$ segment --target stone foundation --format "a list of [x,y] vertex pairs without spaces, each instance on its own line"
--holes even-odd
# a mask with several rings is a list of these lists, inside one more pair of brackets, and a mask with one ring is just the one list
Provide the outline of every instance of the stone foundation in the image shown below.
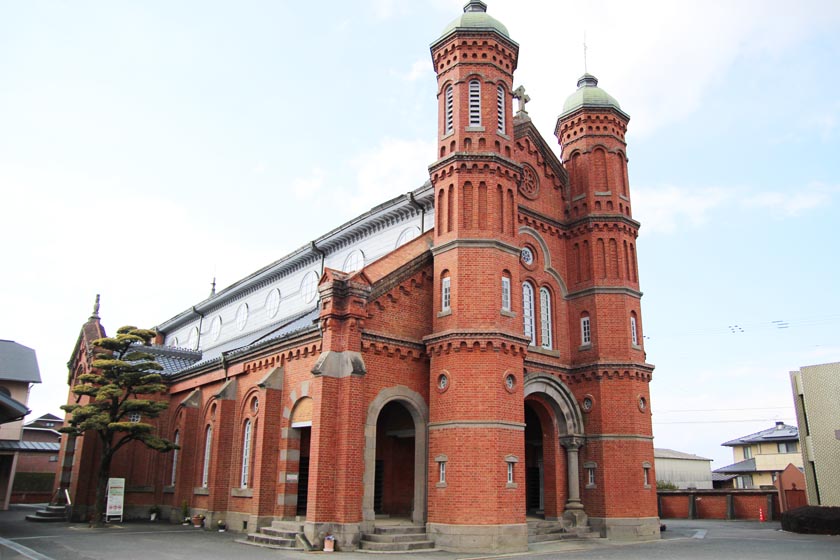
[[626,541],[637,541],[656,540],[660,539],[660,521],[658,517],[638,518],[605,518],[589,517],[589,523],[593,531],[598,533],[602,536],[613,540]]
[[428,538],[435,542],[436,547],[455,552],[471,552],[494,553],[519,552],[528,550],[528,531],[527,524],[494,525],[456,525],[450,524],[428,523],[427,528]]
[[331,535],[335,537],[335,550],[340,551],[353,551],[357,549],[361,536],[361,528],[360,523],[351,523],[347,524],[324,522],[307,522],[304,525],[304,534],[310,543],[318,550],[322,550],[324,546],[324,539],[327,535]]

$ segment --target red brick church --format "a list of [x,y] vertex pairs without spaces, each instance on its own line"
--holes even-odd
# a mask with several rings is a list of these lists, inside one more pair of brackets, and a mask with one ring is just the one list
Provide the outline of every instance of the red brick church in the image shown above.
[[[625,137],[629,117],[591,74],[584,75],[561,109],[554,132],[561,149],[559,159],[525,112],[526,93],[513,81],[520,47],[480,0],[471,0],[430,48],[438,83],[438,145],[428,183],[373,209],[158,325],[158,344],[151,348],[165,369],[170,407],[156,422],[160,434],[180,444],[177,451],[162,455],[138,446],[118,454],[112,475],[126,478],[127,515],[144,516],[151,505],[161,506],[165,517],[180,518],[183,505],[234,530],[253,533],[272,524],[317,547],[330,534],[340,549],[373,548],[378,528],[398,520],[417,527],[418,539],[450,551],[526,551],[530,522],[554,523],[566,531],[587,528],[610,538],[659,538],[649,393],[653,366],[645,362],[636,251],[639,223],[632,218]],[[95,440],[82,437],[66,442],[60,457],[77,519],[87,516],[95,493]],[[97,310],[83,327],[70,364],[69,384],[89,367],[90,342],[104,334]]]

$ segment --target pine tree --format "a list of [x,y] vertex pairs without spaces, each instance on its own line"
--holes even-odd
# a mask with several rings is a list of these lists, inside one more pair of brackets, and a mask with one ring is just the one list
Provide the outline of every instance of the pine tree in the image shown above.
[[167,392],[160,372],[163,368],[151,353],[143,351],[143,347],[149,345],[155,336],[155,331],[126,326],[118,329],[116,336],[93,340],[95,351],[91,372],[79,375],[71,391],[77,396],[76,403],[62,406],[71,416],[67,425],[59,431],[77,436],[90,435],[99,438],[101,449],[93,522],[98,525],[104,521],[107,486],[114,454],[130,442],[137,441],[154,450],[164,453],[176,448],[175,444],[155,434],[153,425],[142,421],[158,417],[168,406],[168,402],[149,398]]

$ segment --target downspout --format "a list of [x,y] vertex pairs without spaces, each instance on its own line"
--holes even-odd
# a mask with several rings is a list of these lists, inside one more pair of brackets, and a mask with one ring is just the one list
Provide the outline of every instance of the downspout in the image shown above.
[[318,248],[315,241],[311,241],[310,244],[313,251],[321,257],[320,271],[320,275],[323,275],[325,262],[325,252]]
[[421,230],[420,234],[425,233],[425,206],[416,201],[413,192],[408,193],[410,203],[421,211]]
[[222,352],[220,358],[220,363],[222,368],[224,372],[224,380],[228,382],[228,365],[225,352]]
[[198,312],[195,306],[192,306],[192,311],[201,318],[200,319],[198,329],[198,337],[196,346],[196,350],[200,350],[200,342],[201,334],[203,323],[204,315]]

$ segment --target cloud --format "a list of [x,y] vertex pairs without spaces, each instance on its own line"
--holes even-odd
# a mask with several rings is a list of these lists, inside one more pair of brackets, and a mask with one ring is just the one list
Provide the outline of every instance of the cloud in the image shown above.
[[435,143],[429,141],[386,138],[376,148],[358,155],[350,161],[350,165],[356,172],[356,184],[347,197],[351,210],[355,212],[362,212],[395,196],[420,187],[429,178],[425,172],[430,162],[434,161],[435,151]]
[[834,195],[840,192],[840,185],[832,187],[817,183],[789,193],[777,192],[766,192],[744,197],[741,202],[742,206],[749,208],[769,209],[779,214],[793,217],[798,216],[806,211],[830,204]]
[[[573,93],[577,79],[584,71],[583,43],[585,30],[587,46],[587,70],[602,79],[600,86],[620,101],[623,109],[633,116],[632,133],[645,136],[666,125],[678,122],[702,106],[708,94],[729,78],[728,73],[736,63],[745,58],[764,60],[783,55],[795,44],[806,40],[821,29],[829,29],[840,20],[840,3],[827,1],[813,2],[795,10],[778,1],[743,0],[738,2],[726,0],[652,0],[633,2],[614,0],[572,3],[520,0],[516,2],[491,3],[488,11],[494,17],[505,23],[514,39],[521,43],[521,58],[516,78],[535,94],[528,110],[536,123],[552,123],[565,96]],[[564,34],[556,31],[557,21],[563,21]],[[559,92],[560,98],[548,92]]]
[[731,200],[732,196],[729,190],[720,187],[692,188],[667,186],[656,188],[638,187],[634,189],[634,215],[644,226],[642,231],[646,234],[655,233],[674,233],[679,225],[687,223],[695,227],[705,224],[708,220],[710,212]]
[[433,80],[435,75],[434,70],[430,61],[424,58],[425,59],[418,60],[413,63],[411,69],[405,77],[406,80],[412,82],[422,79],[426,79]]
[[293,179],[291,189],[296,199],[300,201],[313,199],[322,189],[324,185],[325,173],[321,168],[314,168],[307,177],[301,177]]

